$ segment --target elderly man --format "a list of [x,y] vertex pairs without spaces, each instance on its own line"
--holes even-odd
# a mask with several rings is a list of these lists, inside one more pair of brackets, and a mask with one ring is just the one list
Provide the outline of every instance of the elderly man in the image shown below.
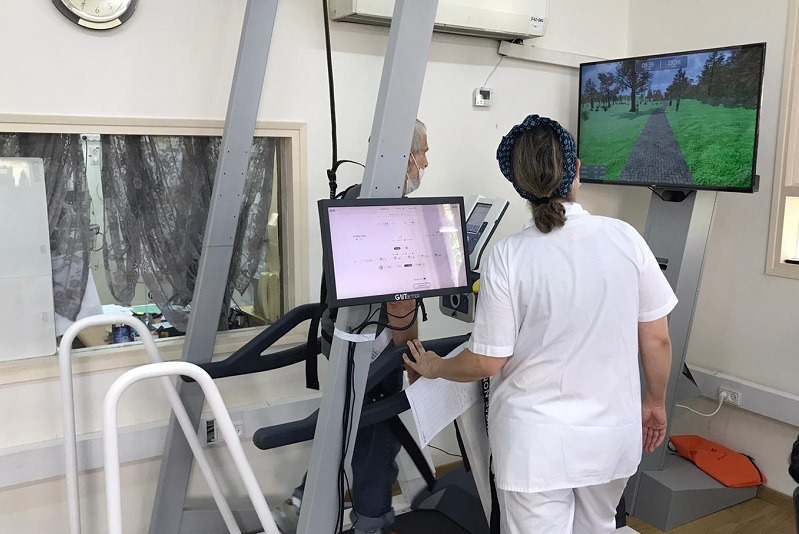
[[[386,421],[358,430],[352,458],[353,482],[351,494],[353,506],[351,514],[355,534],[378,534],[394,522],[394,512],[392,506],[392,487],[398,473],[396,457],[400,449],[400,444],[390,429]],[[372,354],[379,355],[392,341],[395,346],[403,346],[409,341],[418,337],[418,326],[415,312],[417,300],[387,302],[381,309],[379,322],[391,326],[378,331]],[[419,188],[427,163],[428,148],[426,127],[421,121],[416,120],[403,188],[403,197]],[[304,480],[290,498],[275,509],[274,514],[279,529],[285,534],[295,534],[305,485]],[[365,402],[368,403],[401,391],[403,383],[402,369],[398,369],[373,390],[366,393]],[[322,351],[328,357],[335,323],[327,310],[322,318]],[[342,197],[348,199],[359,198],[361,189],[360,183],[348,189]]]

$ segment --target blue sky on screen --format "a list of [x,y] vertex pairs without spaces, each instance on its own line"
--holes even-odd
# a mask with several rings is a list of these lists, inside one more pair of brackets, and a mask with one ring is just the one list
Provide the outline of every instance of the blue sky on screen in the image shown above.
[[[688,65],[686,71],[686,75],[690,78],[692,83],[697,82],[706,61],[710,56],[712,52],[700,52],[702,53],[684,54],[677,54],[669,56],[659,56],[658,59],[665,60],[671,58],[688,57]],[[583,90],[589,78],[593,80],[597,87],[600,85],[598,75],[601,73],[610,73],[615,75],[617,67],[621,62],[613,62],[590,65],[583,67],[582,76],[582,86]],[[664,92],[672,82],[677,71],[678,70],[661,70],[653,72],[652,83],[652,90]],[[731,57],[731,50],[719,51],[726,58]],[[629,95],[631,90],[627,89],[619,93],[622,95]]]

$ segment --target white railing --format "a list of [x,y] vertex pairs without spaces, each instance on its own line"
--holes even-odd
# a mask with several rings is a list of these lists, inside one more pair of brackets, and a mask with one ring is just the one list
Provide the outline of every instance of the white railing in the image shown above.
[[103,408],[103,432],[106,496],[109,534],[122,534],[121,492],[117,424],[117,409],[119,400],[123,392],[134,383],[144,379],[174,375],[188,376],[194,379],[202,389],[233,460],[266,534],[280,534],[276,525],[237,435],[235,428],[220,394],[210,376],[198,366],[187,362],[165,362],[146,365],[129,370],[117,379],[110,387],[105,397]]
[[[107,326],[115,324],[124,324],[137,331],[150,360],[154,363],[163,362],[148,328],[139,320],[131,316],[119,314],[108,314],[95,316],[82,319],[70,326],[63,336],[59,348],[59,362],[62,400],[65,466],[70,534],[81,534],[80,502],[79,497],[77,443],[74,402],[71,347],[74,340],[83,329],[94,326]],[[167,397],[190,446],[198,465],[208,484],[209,488],[226,525],[231,534],[240,534],[236,521],[208,461],[198,437],[176,389],[170,378],[163,376],[162,383]]]

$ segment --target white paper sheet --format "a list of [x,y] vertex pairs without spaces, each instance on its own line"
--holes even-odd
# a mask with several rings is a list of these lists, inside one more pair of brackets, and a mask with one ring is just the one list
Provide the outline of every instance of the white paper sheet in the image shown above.
[[[406,393],[419,434],[421,447],[425,447],[437,434],[481,398],[479,382],[465,383],[459,383],[441,379],[432,380],[422,377],[406,389]],[[465,349],[465,343],[448,354],[447,358],[454,357]]]

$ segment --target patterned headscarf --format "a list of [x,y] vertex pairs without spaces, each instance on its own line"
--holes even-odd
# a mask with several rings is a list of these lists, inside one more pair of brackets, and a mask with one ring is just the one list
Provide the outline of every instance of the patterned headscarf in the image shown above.
[[550,197],[537,197],[519,187],[513,179],[512,166],[512,152],[516,141],[519,135],[540,125],[548,126],[555,131],[559,138],[564,158],[564,169],[563,178],[558,192],[560,197],[567,197],[572,187],[576,174],[576,163],[577,159],[575,142],[571,134],[562,127],[557,121],[537,115],[529,115],[522,123],[513,127],[508,134],[504,136],[497,149],[497,158],[501,172],[514,186],[517,191],[521,196],[537,205],[549,203]]

